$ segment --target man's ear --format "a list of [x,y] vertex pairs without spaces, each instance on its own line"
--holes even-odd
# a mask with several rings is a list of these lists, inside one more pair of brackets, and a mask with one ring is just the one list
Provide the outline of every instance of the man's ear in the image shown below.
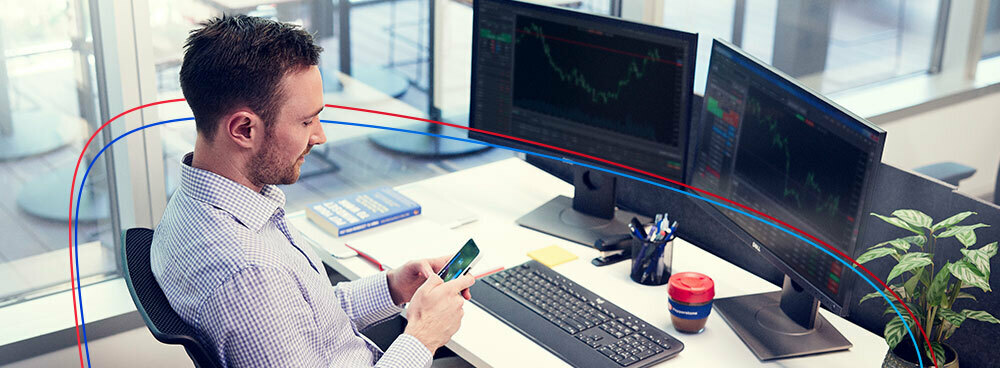
[[256,146],[263,135],[264,131],[263,122],[258,115],[246,110],[240,110],[231,114],[226,117],[221,132],[225,137],[241,147],[248,148],[252,148]]

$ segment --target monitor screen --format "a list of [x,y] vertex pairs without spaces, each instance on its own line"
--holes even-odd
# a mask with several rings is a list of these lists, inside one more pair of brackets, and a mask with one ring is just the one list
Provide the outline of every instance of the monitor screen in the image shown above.
[[[567,149],[634,167],[675,180],[682,181],[694,67],[696,35],[563,9],[505,0],[477,0],[474,24],[475,34],[472,77],[471,127]],[[472,132],[470,137],[487,141],[498,141],[495,136]],[[515,143],[510,140],[501,140],[503,144]],[[532,150],[544,150],[531,145]]]
[[[852,256],[864,218],[883,147],[885,132],[848,112],[732,46],[716,40],[713,45],[701,119],[698,129],[690,181],[694,186],[717,194],[781,220],[818,238]],[[720,212],[741,230],[749,234],[782,270],[798,282],[806,282],[825,295],[828,306],[842,307],[846,290],[845,279],[851,271],[821,250],[776,228],[719,206]]]

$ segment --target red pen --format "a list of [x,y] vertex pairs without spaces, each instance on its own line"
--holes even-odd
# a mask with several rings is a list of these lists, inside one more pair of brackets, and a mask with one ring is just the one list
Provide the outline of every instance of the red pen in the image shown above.
[[370,256],[365,253],[360,251],[353,247],[345,243],[344,245],[350,249],[354,251],[362,258],[377,266],[379,271],[383,271],[384,269],[383,265],[379,262]]
[[494,273],[504,270],[504,267],[502,266],[497,268],[483,273],[478,275],[474,276],[475,279],[478,279],[482,277],[487,276]]

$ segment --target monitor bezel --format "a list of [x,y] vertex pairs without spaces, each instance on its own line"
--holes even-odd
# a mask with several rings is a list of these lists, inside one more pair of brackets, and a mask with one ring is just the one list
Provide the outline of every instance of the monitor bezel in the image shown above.
[[[861,214],[869,213],[872,205],[874,190],[878,175],[885,142],[886,132],[878,126],[840,106],[822,94],[815,91],[788,75],[760,60],[727,41],[715,38],[712,46],[706,83],[712,74],[711,61],[715,54],[716,47],[723,47],[728,52],[744,59],[779,80],[788,83],[788,86],[817,99],[817,101],[859,124],[878,138],[876,154],[872,158],[875,163],[869,170],[870,176],[862,189],[865,200],[861,203]],[[853,275],[849,277],[842,276],[842,290],[837,301],[796,271],[765,244],[746,231],[731,218],[713,205],[701,200],[694,199],[700,208],[744,241],[749,240],[747,246],[759,253],[781,272],[790,277],[797,284],[807,290],[832,312],[845,317],[849,312],[857,277]],[[869,222],[866,216],[861,218],[854,244],[850,244],[844,253],[855,259],[859,249],[859,243],[866,231]],[[707,106],[707,100],[703,98],[699,121],[691,126],[701,125]],[[700,140],[696,136],[690,143],[697,145]],[[692,153],[697,154],[698,147],[692,147]],[[703,195],[693,190],[688,190],[703,197]],[[692,135],[700,134],[700,130],[696,130]],[[693,173],[688,173],[688,178],[693,178]],[[850,265],[852,260],[844,260]],[[775,223],[774,226],[785,227]],[[774,224],[770,220],[764,220]]]
[[[490,131],[476,124],[477,76],[481,3],[485,2],[504,3],[514,7],[576,17],[585,21],[591,21],[599,24],[619,26],[634,31],[656,33],[661,36],[670,37],[686,43],[689,51],[685,64],[687,83],[682,89],[688,93],[682,107],[681,123],[685,128],[678,141],[684,145],[681,150],[681,175],[677,177],[663,176],[681,183],[686,181],[688,173],[688,149],[691,124],[695,67],[697,50],[698,34],[633,22],[619,18],[582,12],[578,10],[511,0],[474,0],[473,9],[473,34],[469,118],[468,138],[521,150],[545,154],[576,162],[588,164],[615,171],[624,171],[629,174],[662,183],[673,184],[655,177],[632,171],[626,171],[620,167],[583,157],[556,150],[476,131],[476,129]],[[663,173],[653,173],[659,175]]]

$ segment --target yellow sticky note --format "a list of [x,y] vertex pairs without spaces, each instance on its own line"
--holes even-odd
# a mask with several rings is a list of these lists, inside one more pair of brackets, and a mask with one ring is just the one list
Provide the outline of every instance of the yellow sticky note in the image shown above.
[[549,267],[551,267],[577,259],[578,257],[574,254],[556,245],[553,245],[548,247],[535,250],[527,253],[528,256],[537,261]]

